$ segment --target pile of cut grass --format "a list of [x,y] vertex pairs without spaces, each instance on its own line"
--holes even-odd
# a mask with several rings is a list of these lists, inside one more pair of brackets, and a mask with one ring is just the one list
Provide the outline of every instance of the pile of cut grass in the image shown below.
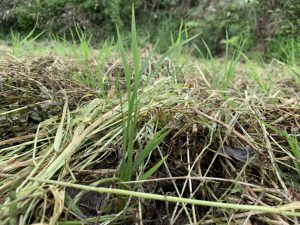
[[37,125],[41,122],[51,117],[60,115],[65,101],[68,101],[68,106],[72,111],[79,105],[96,97],[97,92],[87,87],[81,83],[73,79],[72,75],[78,70],[73,62],[53,55],[34,57],[28,57],[21,60],[16,58],[8,54],[1,58],[0,65],[1,90],[0,97],[1,106],[0,127],[1,128],[0,135],[1,139],[7,139],[0,142],[0,146],[22,141],[35,136]]
[[[22,139],[22,134],[27,135],[28,128],[20,125],[18,133],[13,137],[3,136],[6,144],[1,146],[0,178],[1,206],[0,220],[4,223],[19,224],[39,223],[48,224],[90,224],[100,222],[104,224],[131,224],[135,222],[145,224],[200,224],[258,222],[269,223],[292,223],[297,221],[299,205],[297,201],[299,192],[297,163],[295,151],[299,151],[299,98],[290,96],[279,88],[283,84],[278,81],[278,91],[274,93],[264,93],[252,79],[240,78],[227,90],[219,91],[208,87],[209,73],[204,63],[199,65],[194,62],[188,66],[189,76],[182,76],[176,84],[173,78],[162,74],[151,82],[139,92],[139,110],[134,148],[136,152],[142,150],[162,129],[169,129],[168,133],[155,150],[151,152],[133,176],[131,182],[122,182],[119,177],[122,154],[122,146],[124,123],[127,116],[127,98],[123,96],[121,105],[118,95],[108,98],[99,98],[94,94],[79,104],[78,100],[94,91],[78,83],[71,77],[67,77],[70,71],[54,65],[71,65],[61,60],[47,64],[43,58],[37,59],[12,60],[4,57],[1,62],[1,79],[6,79],[3,85],[1,103],[2,107],[1,118],[8,122],[10,117],[21,123],[23,116],[20,112],[19,107],[25,107],[29,115],[32,103],[61,100],[60,108],[46,118],[36,121],[30,132],[35,134]],[[156,168],[146,181],[139,178],[141,172]],[[16,138],[21,138],[17,143],[9,140]],[[79,195],[80,189],[85,191]],[[204,77],[197,75],[203,73]],[[158,162],[163,162],[156,167]]]
[[[120,36],[118,43],[120,57],[101,60],[101,65],[85,51],[85,61],[67,59],[53,54],[42,57],[24,57],[18,59],[9,55],[3,55],[0,64],[0,123],[0,221],[4,224],[135,224],[283,224],[298,223],[300,205],[299,200],[300,159],[299,136],[300,125],[299,84],[296,76],[290,74],[300,70],[297,66],[266,64],[260,67],[242,54],[245,62],[234,58],[232,63],[228,55],[224,63],[215,59],[202,62],[192,59],[180,61],[180,51],[175,63],[163,61],[168,54],[161,57],[146,51],[146,57],[141,57],[138,50],[133,16],[132,49],[133,60],[129,60]],[[159,67],[157,62],[167,62]],[[216,76],[221,85],[215,82]],[[225,86],[222,79],[226,80]]]

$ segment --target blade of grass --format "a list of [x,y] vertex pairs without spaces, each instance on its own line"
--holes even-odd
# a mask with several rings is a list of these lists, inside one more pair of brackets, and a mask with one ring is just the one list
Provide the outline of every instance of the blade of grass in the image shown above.
[[230,209],[246,211],[254,211],[264,213],[278,214],[288,216],[300,216],[300,213],[293,210],[300,209],[300,205],[299,202],[296,202],[278,207],[263,206],[249,205],[245,205],[232,203],[228,203],[212,201],[184,198],[155,194],[120,189],[100,187],[92,187],[83,185],[51,180],[35,178],[31,178],[31,180],[42,183],[46,183],[51,184],[58,185],[66,187],[70,187],[87,191],[92,191],[100,193],[104,193],[120,195],[129,196],[140,198],[155,200],[161,201],[165,201],[179,203],[191,204],[209,207],[214,207],[219,208]]
[[211,86],[216,89],[219,82],[219,78],[217,76],[217,72],[218,70],[216,65],[215,64],[215,59],[212,55],[211,51],[209,47],[203,39],[201,39],[203,43],[207,53],[208,54],[204,55],[198,46],[194,44],[194,48],[198,51],[201,56],[206,59],[209,60],[210,65],[211,69],[211,73],[210,71],[211,77]]
[[[133,60],[134,68],[134,84],[133,93],[131,97],[131,101],[133,112],[133,117],[131,122],[130,123],[129,128],[130,126],[130,131],[129,131],[132,136],[130,137],[129,160],[128,162],[130,166],[133,166],[133,162],[134,144],[135,139],[134,138],[136,130],[137,119],[139,108],[138,95],[138,91],[140,87],[141,74],[140,73],[140,62],[137,43],[137,37],[136,28],[135,15],[134,6],[132,6],[132,21],[131,36],[132,44],[131,44]],[[138,155],[140,154],[139,152]]]
[[237,49],[234,49],[234,52],[232,57],[230,57],[229,48],[231,44],[230,40],[229,39],[227,30],[226,29],[225,54],[225,60],[223,77],[222,78],[223,82],[221,87],[223,91],[228,89],[228,88],[236,70],[238,62],[240,58],[241,53],[244,45],[246,41],[241,39],[237,45],[233,44],[232,45]]
[[139,152],[138,156],[134,164],[134,168],[136,168],[142,164],[145,159],[158,145],[165,137],[169,134],[170,130],[164,131],[166,130],[160,130],[155,136],[144,148],[141,152]]
[[30,43],[34,41],[42,35],[45,31],[40,32],[40,33],[33,37],[32,38],[33,34],[34,36],[35,26],[25,37],[21,38],[19,33],[14,33],[11,29],[11,35],[12,45],[13,55],[17,57],[19,56],[21,52],[21,48],[25,46],[23,45]]
[[120,178],[125,180],[129,180],[131,177],[133,172],[132,169],[132,165],[130,166],[127,160],[132,161],[128,158],[134,153],[129,153],[129,151],[134,151],[131,148],[134,137],[133,136],[134,134],[130,132],[132,130],[131,126],[133,125],[132,122],[132,115],[134,103],[132,98],[131,83],[131,76],[129,64],[126,55],[122,39],[119,31],[117,27],[118,45],[119,51],[121,55],[121,58],[124,72],[128,99],[128,114],[127,121],[124,126],[123,142],[122,151],[122,162],[120,170]]
[[288,133],[278,129],[271,125],[267,123],[262,121],[262,122],[264,125],[278,134],[281,135],[287,139],[290,149],[292,153],[295,158],[295,160],[293,160],[295,168],[296,168],[298,174],[299,180],[300,178],[300,146],[298,141],[296,137],[293,137],[288,134]]
[[[146,180],[159,169],[160,166],[165,162],[168,157],[168,155],[164,157],[161,160],[145,173],[143,173],[140,177],[139,175],[138,180]],[[137,183],[136,183],[133,189],[133,190],[137,190],[135,189],[141,184]]]

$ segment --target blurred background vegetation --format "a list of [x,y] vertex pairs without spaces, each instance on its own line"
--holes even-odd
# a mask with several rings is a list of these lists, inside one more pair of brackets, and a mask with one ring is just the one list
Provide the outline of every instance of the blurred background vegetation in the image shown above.
[[49,36],[57,35],[67,38],[71,38],[70,31],[77,25],[89,35],[92,35],[94,44],[116,36],[115,25],[125,34],[129,32],[130,28],[131,6],[135,4],[138,27],[138,32],[140,36],[140,44],[155,43],[159,40],[157,46],[159,51],[165,51],[172,43],[172,38],[177,38],[181,20],[188,31],[185,36],[201,33],[200,37],[192,43],[199,49],[194,54],[201,52],[202,56],[208,53],[204,41],[213,55],[222,55],[224,51],[224,41],[226,37],[226,31],[232,45],[237,45],[241,40],[245,41],[243,48],[244,51],[253,53],[258,52],[263,54],[267,58],[279,58],[284,60],[287,54],[294,54],[295,57],[300,56],[300,28],[300,0],[268,0],[264,1],[254,0],[25,0],[1,0],[0,5],[0,28],[2,39],[7,39],[12,31],[26,34],[35,28],[35,32],[47,31],[42,36],[49,35]]

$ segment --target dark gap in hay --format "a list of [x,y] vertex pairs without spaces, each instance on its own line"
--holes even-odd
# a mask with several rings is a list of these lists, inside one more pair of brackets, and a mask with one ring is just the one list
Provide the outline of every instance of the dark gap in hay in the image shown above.
[[[237,179],[263,188],[262,192],[258,191],[247,185],[237,184],[228,181],[192,180],[192,188],[195,192],[194,198],[199,199],[216,201],[216,199],[237,204],[256,204],[260,201],[271,206],[278,205],[290,202],[281,188],[268,154],[258,117],[265,122],[272,123],[280,117],[284,117],[273,125],[290,133],[298,129],[294,122],[299,120],[299,109],[295,109],[281,105],[285,100],[279,101],[270,99],[253,100],[253,105],[246,110],[240,110],[239,105],[243,103],[237,93],[230,93],[237,101],[232,100],[232,104],[228,104],[217,94],[212,97],[212,92],[201,86],[190,96],[194,100],[186,105],[180,103],[172,108],[159,107],[150,111],[151,116],[148,114],[139,116],[138,128],[143,127],[152,117],[157,119],[156,123],[159,130],[169,124],[172,130],[159,146],[163,155],[169,155],[166,162],[172,176],[177,177],[188,176],[188,163],[187,148],[190,152],[190,164],[194,162],[199,154],[203,154],[199,159],[191,174],[193,178],[201,177],[206,171],[208,177],[228,179]],[[24,113],[20,110],[20,114],[9,115],[8,120],[13,121],[13,127],[18,126],[23,129],[5,135],[24,135],[28,132],[25,128],[34,132],[38,123],[48,117],[57,115],[57,123],[49,126],[48,135],[54,138],[65,95],[59,90],[68,90],[72,95],[72,89],[80,91],[75,95],[70,97],[70,110],[75,109],[82,96],[88,95],[94,92],[78,83],[71,83],[72,78],[67,76],[73,72],[68,71],[65,78],[58,77],[64,73],[60,69],[53,74],[48,71],[55,61],[47,58],[27,63],[14,62],[8,65],[20,67],[19,72],[10,74],[13,90],[9,90],[11,95],[16,88],[24,88],[28,91],[17,89],[17,96],[12,96],[12,103],[6,102],[2,95],[0,99],[6,104],[6,110],[16,109],[30,102]],[[99,151],[98,146],[94,144],[114,128],[110,128],[102,131],[89,138],[80,147],[67,163],[75,168],[78,163],[86,161],[92,154],[96,153],[95,157],[84,170],[74,169],[72,171],[77,183],[89,185],[100,180],[114,177],[117,173],[122,148],[122,144],[115,140],[107,148],[105,154]],[[234,126],[235,130],[243,135],[246,131],[264,154],[258,155],[254,152],[250,161],[245,167],[245,160],[237,160],[233,157],[237,154],[223,151],[227,146],[238,151],[243,151],[248,147],[231,132],[226,141],[222,143],[227,134],[227,129],[218,124],[212,129],[213,122],[196,115],[193,111],[195,107],[200,109],[208,115],[223,121],[232,119],[235,114],[239,114],[238,120]],[[118,202],[126,198],[121,196],[110,196],[89,192],[80,199],[79,206],[82,210],[84,218],[118,213]],[[168,224],[171,215],[176,207],[174,203],[146,200],[142,200],[143,224]],[[166,195],[177,196],[173,183],[170,179],[147,182],[141,185],[141,191]],[[127,221],[120,224],[131,224],[137,221],[138,200],[133,198],[130,206],[132,210],[125,213]],[[224,216],[229,217],[237,213],[232,210],[215,209],[211,211],[207,217],[211,219],[219,218]],[[291,177],[296,177],[296,172],[283,165],[279,164],[284,180],[288,182]],[[288,149],[287,140],[271,130],[267,129],[271,136],[280,144]],[[156,149],[152,154],[146,171],[157,163],[162,158]],[[161,166],[151,178],[168,178],[169,174],[165,167]],[[195,211],[198,218],[202,218],[212,208],[199,206],[195,206]],[[272,152],[277,159],[288,155],[272,142]],[[48,193],[47,210],[47,217],[50,217],[54,206],[53,196]],[[46,101],[53,101],[59,109],[52,114],[48,107],[45,111],[43,105]],[[39,216],[38,212],[42,212],[43,201],[39,200],[33,216],[38,220]],[[149,140],[145,138],[134,144],[136,150],[146,145]],[[186,179],[176,179],[175,182],[180,192],[184,185]],[[184,224],[188,222],[183,212],[175,224]],[[78,190],[67,188],[67,192],[72,199],[78,194]],[[183,197],[189,198],[190,194],[188,184],[183,193]],[[252,224],[257,224],[261,216],[251,217]],[[99,110],[98,114],[86,123],[91,123],[104,112]],[[210,133],[212,132],[212,144],[203,152],[204,147],[208,146]],[[101,185],[118,187],[116,183],[112,182]],[[23,167],[18,167],[10,172],[19,173]],[[71,180],[71,175],[67,172],[64,179]],[[25,78],[32,73],[35,80]],[[15,81],[18,76],[22,78],[21,82]],[[287,163],[292,166],[292,160],[288,159]],[[6,197],[7,191],[0,194]],[[191,205],[186,206],[191,212]],[[278,198],[269,197],[266,193]],[[76,219],[73,215],[68,219]],[[41,87],[36,81],[42,82]],[[278,106],[273,106],[274,100]],[[70,143],[66,141],[63,147]],[[38,147],[44,144],[39,142]],[[53,179],[58,178],[57,173]],[[38,68],[39,63],[43,68]],[[46,87],[46,93],[42,87]],[[295,187],[287,183],[289,187]],[[272,219],[273,215],[267,215]]]
[[[173,177],[187,176],[188,171],[186,149],[189,148],[190,152],[190,161],[193,163],[199,153],[200,154],[203,148],[208,143],[209,129],[198,126],[198,133],[193,133],[191,126],[186,126],[181,133],[179,129],[174,129],[164,141],[165,145],[161,146],[163,150],[163,155],[169,155],[167,162],[168,166]],[[255,156],[244,170],[242,177],[244,181],[253,184],[262,185],[266,188],[274,188],[273,184],[269,180],[276,182],[276,177],[273,173],[273,169],[266,154],[262,156],[256,155],[252,152],[250,156]],[[227,159],[228,156],[218,155],[207,176],[212,177],[230,179],[235,179],[243,168],[245,162],[240,162],[231,158]],[[215,198],[220,198],[226,190],[230,190],[235,186],[228,182],[208,182],[192,181],[193,190],[199,189],[194,196],[195,199],[210,200],[215,201]],[[145,216],[147,217],[144,222],[148,224],[160,223],[154,218],[167,218],[169,214],[162,210],[155,211],[154,209],[159,207],[166,208],[165,203],[147,200]],[[170,181],[154,181],[153,183],[149,182],[142,185],[145,192],[166,194],[176,196],[176,191],[173,185]],[[248,187],[244,185],[237,185],[238,189],[231,193],[231,190],[226,197],[227,201],[239,204],[248,204],[253,201],[247,197],[248,193]],[[220,142],[216,138],[209,149],[200,159],[201,169],[202,175],[206,172],[210,164],[216,153],[216,150],[220,148]],[[246,120],[242,117],[239,119],[244,123],[243,127],[248,133],[255,134],[255,130],[251,131],[253,126],[251,116]],[[170,177],[162,166],[153,177],[158,178]],[[208,208],[204,207],[196,206],[196,213],[200,218],[207,212]],[[148,165],[150,169],[160,158],[159,152],[153,152],[151,160],[152,164]],[[180,191],[184,184],[185,180],[176,180],[175,182]],[[260,200],[270,205],[274,204],[273,200],[267,197]],[[188,121],[181,117],[178,125],[183,127]],[[233,145],[237,142],[233,137],[229,137],[228,144]],[[213,214],[218,217],[223,215],[222,210],[220,212],[216,209]],[[187,186],[183,196],[189,198],[190,194]],[[220,135],[225,137],[225,133],[221,129]],[[198,176],[194,168],[192,176]],[[179,219],[177,224],[184,224]],[[187,146],[187,135],[189,138],[189,143]],[[237,128],[236,130],[242,133],[241,129]],[[276,196],[282,198],[281,193]],[[232,165],[228,166],[228,161]],[[233,167],[234,171],[229,169]],[[212,192],[214,196],[209,195]],[[169,203],[169,206],[175,204]],[[170,209],[172,213],[172,206]]]
[[[78,216],[82,216],[84,220],[84,218],[94,217],[106,212],[106,213],[110,213],[113,211],[109,205],[113,204],[113,199],[106,194],[104,194],[93,192],[83,192],[80,190],[72,188],[66,188],[66,192],[69,197],[70,197],[70,201],[74,200],[80,193],[80,196],[75,206],[77,206],[80,210],[82,214]],[[109,185],[101,185],[98,187],[109,187]]]

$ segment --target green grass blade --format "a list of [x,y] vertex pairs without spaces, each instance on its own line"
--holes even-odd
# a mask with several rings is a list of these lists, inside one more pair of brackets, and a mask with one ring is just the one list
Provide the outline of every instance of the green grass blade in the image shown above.
[[166,156],[164,157],[156,164],[150,169],[145,173],[140,176],[139,176],[138,180],[147,180],[150,176],[156,172],[161,165],[165,162],[168,157],[169,156]]
[[[119,31],[117,27],[118,42],[118,46],[121,57],[123,68],[124,70],[126,86],[128,98],[128,112],[127,121],[124,127],[122,157],[122,162],[120,170],[120,179],[127,180],[131,179],[133,169],[132,165],[133,149],[133,145],[135,137],[134,132],[135,128],[134,123],[134,115],[133,115],[135,103],[134,95],[131,89],[131,76],[130,67],[127,59],[126,54],[121,36]],[[134,71],[138,70],[137,62],[135,62],[135,66]],[[133,53],[136,55],[133,57],[138,57],[136,53]],[[137,87],[135,83],[134,89]],[[135,30],[134,26],[131,27]],[[132,33],[132,39],[134,36]],[[131,42],[134,44],[134,40]],[[137,50],[132,50],[133,52]],[[134,17],[133,20],[134,22]],[[135,78],[136,80],[136,75]]]
[[[115,29],[117,29],[118,43],[119,53],[120,51],[122,63],[124,71],[125,77],[125,79],[127,91],[129,94],[131,91],[131,78],[130,69],[128,61],[126,57],[125,49],[124,48],[123,41],[118,28]],[[130,95],[127,97],[130,98]]]
[[[139,176],[138,179],[139,180],[146,180],[156,172],[159,168],[166,160],[168,157],[168,155],[164,157],[156,164],[145,173]],[[136,183],[133,188],[133,190],[135,190],[141,185],[138,183]]]
[[190,42],[194,39],[198,37],[200,34],[201,33],[197,34],[190,38],[180,43],[176,44],[173,46],[166,52],[161,56],[155,65],[155,67],[158,67],[162,62],[163,64],[164,59],[165,59],[170,56],[180,48],[184,45]]
[[[137,39],[136,27],[135,16],[134,8],[132,5],[132,25],[131,32],[132,46],[131,44],[133,60],[134,68],[134,86],[133,93],[130,100],[132,105],[133,111],[133,117],[130,126],[130,133],[133,134],[135,133],[135,129],[137,121],[138,111],[139,107],[138,100],[138,92],[140,85],[140,76],[141,78],[140,69],[140,63],[138,50]],[[129,160],[128,164],[132,165],[133,155],[133,150],[134,140],[133,136],[130,140]]]
[[293,137],[291,136],[287,133],[283,131],[278,129],[271,125],[267,123],[262,121],[264,125],[272,130],[278,134],[282,135],[283,136],[287,139],[289,146],[291,150],[291,152],[295,158],[294,163],[294,165],[297,170],[297,172],[300,179],[300,146],[298,141],[296,137]]
[[180,26],[177,39],[176,42],[176,44],[180,44],[181,42],[183,24],[183,20],[181,18]]
[[143,164],[144,161],[148,156],[161,142],[165,137],[169,134],[170,130],[164,131],[166,130],[162,130],[158,132],[152,140],[150,140],[150,141],[141,152],[139,152],[138,156],[134,164],[134,168],[136,168]]

